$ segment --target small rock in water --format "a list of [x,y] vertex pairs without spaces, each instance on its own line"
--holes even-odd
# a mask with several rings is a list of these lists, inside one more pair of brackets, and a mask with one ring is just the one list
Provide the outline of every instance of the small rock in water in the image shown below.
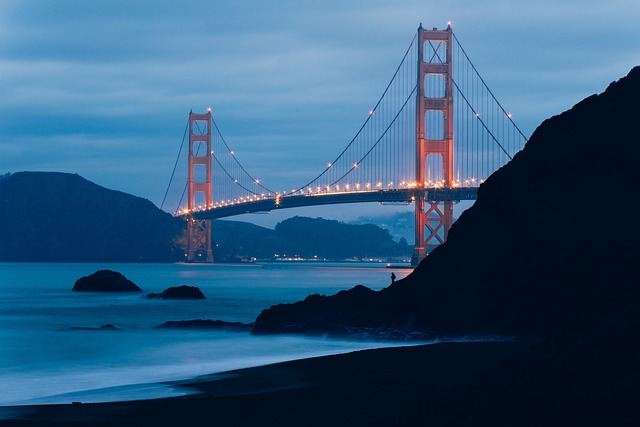
[[196,287],[191,286],[181,285],[183,286],[171,287],[165,290],[161,293],[150,293],[144,296],[148,299],[206,299],[206,298],[200,289]]
[[82,277],[76,281],[73,287],[73,291],[106,292],[141,292],[142,290],[136,285],[119,272],[108,270],[100,270],[90,275]]
[[122,329],[118,328],[111,324],[106,324],[97,328],[95,327],[78,327],[80,326],[70,327],[65,330],[105,330],[122,331]]
[[168,321],[155,327],[157,328],[190,329],[204,329],[227,330],[250,330],[254,324],[248,324],[240,322],[228,322],[220,320],[202,319],[196,319],[194,320],[172,321]]

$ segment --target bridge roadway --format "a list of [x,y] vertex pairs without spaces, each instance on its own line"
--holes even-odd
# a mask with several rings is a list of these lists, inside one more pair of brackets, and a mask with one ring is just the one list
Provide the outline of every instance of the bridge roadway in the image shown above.
[[332,204],[374,202],[383,203],[412,202],[419,196],[421,190],[425,192],[425,200],[441,202],[446,201],[476,200],[477,195],[477,187],[459,187],[457,188],[437,188],[425,190],[410,189],[362,190],[350,192],[288,195],[281,195],[277,197],[224,205],[205,210],[197,211],[180,216],[203,220],[209,220],[256,212],[267,212],[281,209]]

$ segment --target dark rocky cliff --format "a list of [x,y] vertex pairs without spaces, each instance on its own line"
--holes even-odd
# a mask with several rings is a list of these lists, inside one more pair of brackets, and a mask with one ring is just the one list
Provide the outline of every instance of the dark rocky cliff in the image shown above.
[[[640,70],[637,66],[624,78],[611,84],[604,93],[586,98],[570,110],[543,122],[522,151],[508,164],[492,175],[479,189],[477,202],[459,218],[452,228],[447,242],[435,250],[406,278],[379,292],[347,291],[335,296],[315,298],[294,304],[276,306],[262,312],[256,321],[254,333],[348,331],[361,328],[390,327],[436,334],[544,334],[573,325],[592,325],[640,300],[640,229],[636,223],[634,203],[640,146],[638,119],[640,115]],[[341,304],[347,297],[359,303]]]

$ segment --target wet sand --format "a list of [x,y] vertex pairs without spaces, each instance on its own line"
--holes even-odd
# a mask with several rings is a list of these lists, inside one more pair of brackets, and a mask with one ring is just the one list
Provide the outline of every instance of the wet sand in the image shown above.
[[446,343],[359,351],[341,355],[320,357],[287,362],[201,377],[172,384],[197,388],[201,393],[173,398],[110,403],[36,406],[19,408],[19,419],[0,420],[0,426],[205,426],[376,426],[410,425],[427,418],[438,405],[456,394],[466,382],[487,374],[495,367],[530,348],[530,342],[467,342],[463,343]]

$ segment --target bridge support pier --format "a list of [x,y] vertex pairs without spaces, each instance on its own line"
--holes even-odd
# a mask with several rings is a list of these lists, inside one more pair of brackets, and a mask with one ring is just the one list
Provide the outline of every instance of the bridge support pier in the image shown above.
[[[453,34],[450,26],[445,30],[425,30],[421,24],[418,30],[418,45],[416,115],[416,183],[418,188],[423,189],[416,198],[415,223],[415,246],[411,264],[415,266],[428,254],[428,250],[444,242],[453,221],[453,202],[443,202],[443,209],[439,208],[439,202],[429,200],[426,189],[432,187],[453,188],[454,118],[452,50]],[[434,177],[436,182],[427,182],[426,171],[426,160],[431,155],[441,159],[443,177]]]
[[188,242],[187,261],[192,262],[213,262],[213,257],[211,243],[211,220],[200,220],[189,218],[188,220]]
[[[416,198],[415,226],[416,228],[416,242],[411,262],[411,266],[417,266],[428,254],[433,249],[446,241],[450,229],[453,221],[453,202],[449,201],[439,202]],[[425,236],[427,229],[429,235]]]
[[[196,200],[197,194],[204,195],[199,203],[204,203],[204,207],[209,208],[213,207],[212,194],[212,159],[211,128],[212,120],[210,111],[205,114],[196,114],[189,112],[189,145],[188,168],[188,209],[191,214],[197,207],[201,207]],[[188,245],[186,253],[188,262],[213,262],[211,239],[211,221],[188,218]]]

